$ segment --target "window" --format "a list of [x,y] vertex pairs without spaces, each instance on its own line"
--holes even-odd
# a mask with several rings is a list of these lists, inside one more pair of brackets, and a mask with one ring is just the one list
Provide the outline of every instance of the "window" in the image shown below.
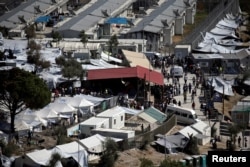
[[121,121],[123,121],[123,116],[121,116]]
[[187,117],[187,114],[183,113],[182,115],[183,117]]
[[180,115],[180,113],[176,111],[175,113],[176,115]]
[[193,115],[189,115],[189,118],[192,119],[193,119]]
[[116,119],[114,119],[114,126],[116,123]]

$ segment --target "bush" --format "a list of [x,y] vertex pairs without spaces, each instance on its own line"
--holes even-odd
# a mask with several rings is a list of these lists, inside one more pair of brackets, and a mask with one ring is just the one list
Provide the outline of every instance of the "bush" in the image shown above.
[[168,158],[166,159],[165,159],[161,162],[159,167],[183,167],[182,163],[180,162],[174,161]]
[[12,156],[15,152],[16,154],[17,149],[18,151],[18,146],[13,143],[7,143],[7,144],[2,140],[0,140],[0,146],[2,150],[2,154],[8,157]]
[[141,160],[140,158],[141,165],[140,163],[140,167],[153,167],[154,166],[152,161],[148,159],[144,158],[142,158]]
[[98,165],[100,167],[113,167],[115,163],[115,162],[118,158],[118,152],[117,154],[118,148],[118,147],[117,143],[113,140],[109,138],[107,138],[104,144],[105,148],[105,151],[101,157]]
[[189,141],[185,149],[185,150],[188,154],[195,155],[201,154],[199,152],[199,151],[197,138],[195,137],[191,134],[190,136],[189,134]]

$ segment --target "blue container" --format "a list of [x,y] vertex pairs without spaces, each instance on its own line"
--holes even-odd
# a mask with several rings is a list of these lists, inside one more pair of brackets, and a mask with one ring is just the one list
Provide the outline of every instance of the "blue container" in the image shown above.
[[207,167],[207,155],[203,154],[204,155],[200,155],[200,167]]

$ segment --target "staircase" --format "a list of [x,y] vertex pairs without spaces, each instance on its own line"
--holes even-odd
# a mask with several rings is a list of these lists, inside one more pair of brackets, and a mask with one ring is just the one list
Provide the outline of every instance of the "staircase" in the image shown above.
[[223,136],[229,136],[230,138],[231,135],[228,129],[228,127],[232,124],[225,122],[220,122],[220,135]]

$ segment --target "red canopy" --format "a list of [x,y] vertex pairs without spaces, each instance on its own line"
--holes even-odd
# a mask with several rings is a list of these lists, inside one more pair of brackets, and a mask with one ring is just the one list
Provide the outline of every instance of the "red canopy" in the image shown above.
[[116,68],[100,69],[92,70],[88,70],[88,75],[87,80],[93,80],[106,79],[125,78],[138,78],[143,79],[145,78],[147,82],[152,82],[158,85],[163,85],[164,83],[164,78],[162,74],[156,71],[150,70],[146,68],[139,66],[135,66],[137,67]]

